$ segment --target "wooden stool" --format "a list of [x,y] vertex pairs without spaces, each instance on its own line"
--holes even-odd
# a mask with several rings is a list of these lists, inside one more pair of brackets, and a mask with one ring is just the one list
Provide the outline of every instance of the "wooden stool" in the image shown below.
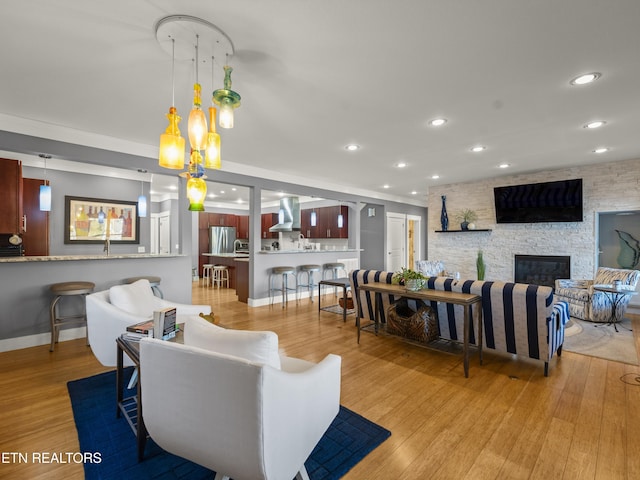
[[212,285],[212,276],[214,264],[203,264],[203,269],[202,278],[203,284],[207,286],[210,284]]
[[[273,293],[280,290],[282,294],[282,308],[286,308],[288,301],[288,291],[296,291],[296,302],[297,300],[297,280],[295,267],[287,266],[272,267],[269,277],[269,288],[270,304],[273,304],[274,297]],[[296,280],[296,287],[294,288],[288,287],[288,277],[291,276]],[[279,276],[281,276],[281,283],[280,287],[274,287],[274,279]]]
[[[306,264],[298,267],[297,288],[301,288],[306,287],[310,295],[311,302],[313,303],[313,297],[315,285],[313,276],[315,272],[319,273],[321,269],[321,265],[311,264]],[[302,273],[307,275],[307,283],[300,283],[299,277]],[[296,296],[298,293],[296,290]]]
[[[93,291],[95,284],[91,282],[79,281],[67,282],[52,284],[49,289],[55,296],[50,305],[51,342],[50,351],[53,352],[57,342],[58,344],[60,326],[68,324],[82,324],[87,325],[85,296]],[[58,304],[63,297],[78,296],[82,296],[82,311],[78,314],[63,316],[59,314]],[[88,346],[88,333],[86,336]]]
[[219,288],[221,288],[222,284],[226,282],[226,288],[229,288],[229,271],[227,266],[223,265],[214,265],[213,268],[212,285],[216,285]]
[[160,298],[164,298],[162,292],[159,287],[159,285],[161,282],[161,278],[157,276],[140,276],[136,277],[132,277],[124,279],[122,283],[130,284],[142,279],[146,279],[149,283],[154,294],[156,296]]

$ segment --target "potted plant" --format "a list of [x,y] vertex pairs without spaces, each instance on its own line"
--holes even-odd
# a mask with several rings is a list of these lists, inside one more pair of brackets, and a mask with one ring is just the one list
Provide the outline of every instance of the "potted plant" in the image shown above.
[[476,212],[470,209],[464,209],[457,214],[457,217],[460,222],[461,230],[469,230],[469,224],[473,222],[478,218]]
[[419,290],[423,287],[424,283],[427,279],[422,273],[409,269],[403,267],[401,270],[395,273],[392,278],[392,283],[403,285],[409,290],[413,290],[414,291]]

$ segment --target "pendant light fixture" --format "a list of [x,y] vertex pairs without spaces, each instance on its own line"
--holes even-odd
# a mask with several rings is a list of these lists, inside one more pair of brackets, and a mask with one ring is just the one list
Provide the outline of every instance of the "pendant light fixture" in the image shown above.
[[317,226],[317,215],[315,211],[315,209],[313,209],[310,215],[310,225],[313,227]]
[[44,160],[44,177],[43,184],[39,188],[39,211],[51,211],[51,199],[52,195],[51,188],[47,179],[46,166],[46,161],[52,156],[45,154],[38,155]]
[[231,129],[234,125],[234,109],[240,106],[241,97],[238,93],[232,90],[231,74],[233,70],[232,67],[228,66],[228,56],[227,59],[227,63],[224,67],[224,88],[213,91],[213,102],[220,106],[220,116],[219,123],[221,128]]
[[196,35],[195,56],[195,78],[194,91],[193,106],[188,119],[188,135],[192,149],[199,151],[204,149],[206,145],[207,135],[207,125],[205,115],[201,108],[201,87],[198,76],[199,60],[199,56],[198,52],[199,46],[199,35]]
[[337,227],[341,229],[344,225],[344,218],[341,212],[341,204],[339,204],[339,212],[337,218]]
[[180,176],[186,176],[187,180],[186,191],[187,189],[187,197],[189,200],[189,211],[204,211],[204,202],[206,195],[207,188],[205,180],[204,169],[202,163],[202,156],[198,150],[192,150],[191,156],[191,160],[189,164],[189,170]]
[[172,105],[169,110],[167,117],[169,124],[165,132],[160,136],[159,165],[165,168],[176,169],[182,169],[184,165],[185,139],[181,135],[178,125],[181,119],[175,107],[175,39],[172,38]]
[[[214,107],[209,107],[209,129],[205,151],[205,168],[221,169],[221,164],[220,137],[217,133],[215,125],[217,109]],[[212,81],[212,86],[213,88],[214,68],[214,58],[212,55],[211,59]]]
[[138,216],[142,218],[148,217],[147,216],[147,200],[145,195],[144,194],[144,183],[145,182],[141,181],[141,193],[139,197],[138,198]]

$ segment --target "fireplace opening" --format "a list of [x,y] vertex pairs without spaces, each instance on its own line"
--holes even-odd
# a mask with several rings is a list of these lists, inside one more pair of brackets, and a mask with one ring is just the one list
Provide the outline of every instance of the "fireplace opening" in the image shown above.
[[515,282],[554,287],[556,279],[570,279],[570,256],[552,256],[530,255],[515,255]]

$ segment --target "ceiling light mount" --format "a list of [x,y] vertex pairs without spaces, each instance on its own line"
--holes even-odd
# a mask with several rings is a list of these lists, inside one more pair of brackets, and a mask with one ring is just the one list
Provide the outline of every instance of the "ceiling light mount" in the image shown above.
[[592,73],[583,74],[576,77],[571,80],[569,84],[576,86],[584,85],[592,83],[600,78],[602,74],[598,72],[590,72]]

